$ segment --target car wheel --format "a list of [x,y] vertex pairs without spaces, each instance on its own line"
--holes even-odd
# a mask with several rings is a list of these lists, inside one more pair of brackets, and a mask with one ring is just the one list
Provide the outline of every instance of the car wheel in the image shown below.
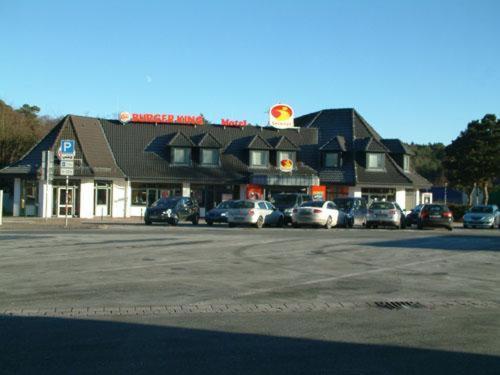
[[417,225],[417,227],[419,230],[423,230],[423,225],[420,221]]
[[300,228],[300,224],[299,224],[295,222],[293,222],[292,225],[294,228]]
[[255,225],[256,228],[261,229],[264,225],[264,218],[261,216],[260,216],[257,221]]
[[446,228],[450,231],[454,230],[453,229],[453,228],[454,227],[450,226]]
[[283,227],[284,225],[284,218],[281,216],[278,220],[276,226],[277,227]]
[[468,228],[468,225],[464,224],[463,223],[463,228],[466,229]]
[[194,225],[198,225],[199,221],[199,215],[195,215],[195,216],[192,221],[193,226]]
[[326,223],[325,224],[325,228],[327,229],[331,229],[332,227],[332,219],[330,215],[327,219]]
[[153,222],[149,220],[145,220],[145,225],[151,225],[152,223]]
[[350,219],[352,220],[348,220],[348,222],[347,227],[349,228],[353,228],[354,224],[354,218]]
[[371,229],[372,227],[372,225],[368,223],[365,223],[365,228],[367,229]]
[[171,225],[176,226],[178,224],[179,220],[177,216],[175,216],[170,222]]
[[209,220],[206,220],[206,224],[209,226],[213,226],[213,221]]

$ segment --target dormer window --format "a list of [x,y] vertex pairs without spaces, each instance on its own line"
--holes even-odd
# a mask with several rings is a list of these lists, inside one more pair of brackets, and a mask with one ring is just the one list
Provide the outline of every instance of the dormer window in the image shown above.
[[294,166],[296,163],[296,152],[294,151],[277,151],[276,165],[279,166],[281,165],[281,161],[284,160],[292,160]]
[[267,167],[269,162],[269,151],[265,150],[250,150],[250,166],[253,167]]
[[171,156],[172,164],[176,165],[180,165],[189,166],[191,163],[191,148],[185,147],[172,147],[171,150]]
[[219,161],[220,159],[219,150],[214,148],[202,148],[201,151],[201,155],[200,164],[204,166],[217,166],[221,163]]
[[335,168],[340,166],[340,157],[339,153],[335,152],[325,152],[323,158],[323,163],[324,167],[329,168]]
[[408,155],[404,155],[403,162],[404,171],[406,172],[410,172],[410,156]]
[[383,170],[385,166],[385,154],[383,153],[367,153],[366,156],[366,161],[367,169],[376,171],[379,170]]

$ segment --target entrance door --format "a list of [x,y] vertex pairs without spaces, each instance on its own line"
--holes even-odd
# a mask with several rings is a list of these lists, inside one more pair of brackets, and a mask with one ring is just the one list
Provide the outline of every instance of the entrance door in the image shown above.
[[97,186],[95,190],[95,216],[106,216],[110,215],[109,202],[110,204],[110,189],[107,187],[101,187]]
[[76,191],[74,187],[68,187],[68,189],[66,192],[66,187],[57,187],[57,217],[65,217],[66,213],[66,194],[67,196],[67,215],[70,217],[74,216],[75,196]]

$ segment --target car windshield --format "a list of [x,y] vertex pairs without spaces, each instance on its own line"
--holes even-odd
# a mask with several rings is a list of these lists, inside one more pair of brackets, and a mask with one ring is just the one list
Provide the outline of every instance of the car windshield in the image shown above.
[[411,211],[416,212],[420,212],[423,206],[424,205],[419,205],[417,206]]
[[295,205],[297,200],[297,196],[292,194],[279,194],[275,196],[274,195],[272,202],[273,203],[278,206],[290,206]]
[[173,208],[177,205],[178,201],[179,200],[173,199],[159,199],[159,200],[153,203],[152,206],[153,207],[163,208],[166,209]]
[[234,203],[233,201],[225,201],[223,202],[222,202],[215,208],[220,209],[227,209],[232,208],[232,207]]
[[472,213],[493,213],[493,207],[489,206],[474,206],[476,207],[472,207],[470,211]]
[[343,209],[350,209],[353,207],[354,201],[350,199],[347,199],[338,198],[334,199],[334,202],[338,208]]
[[301,207],[322,207],[324,203],[323,201],[310,201],[302,204]]
[[254,208],[255,204],[254,202],[250,201],[235,201],[232,206],[231,208],[238,209],[247,209]]
[[394,209],[395,207],[393,203],[387,202],[373,202],[370,208],[372,209],[385,210]]

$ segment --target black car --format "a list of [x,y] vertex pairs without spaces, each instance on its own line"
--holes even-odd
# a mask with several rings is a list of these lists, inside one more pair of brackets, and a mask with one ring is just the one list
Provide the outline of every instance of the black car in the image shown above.
[[418,229],[422,229],[425,227],[444,227],[451,231],[453,223],[453,215],[449,208],[445,205],[439,204],[426,204],[422,207],[417,223]]
[[194,199],[187,197],[177,197],[173,198],[162,198],[155,202],[149,207],[146,210],[144,218],[145,224],[149,225],[155,222],[161,222],[168,223],[172,225],[176,225],[181,221],[190,221],[193,225],[197,225],[199,221],[199,207],[197,203]]
[[312,196],[307,194],[301,193],[281,193],[273,196],[271,201],[284,215],[284,224],[292,223],[292,217],[293,209],[299,207],[304,203],[312,200]]
[[222,202],[214,208],[209,211],[208,212],[205,216],[205,220],[208,226],[214,225],[212,224],[214,223],[227,223],[227,214],[228,210],[232,207],[234,201],[229,200],[227,201]]
[[342,210],[346,215],[348,227],[353,227],[353,225],[366,225],[367,213],[368,209],[366,199],[359,197],[347,197],[345,198],[336,198],[333,200],[336,205],[338,209]]
[[407,226],[416,225],[418,224],[418,219],[420,215],[421,210],[424,205],[423,204],[419,204],[421,205],[418,205],[410,211],[406,217],[406,222]]

